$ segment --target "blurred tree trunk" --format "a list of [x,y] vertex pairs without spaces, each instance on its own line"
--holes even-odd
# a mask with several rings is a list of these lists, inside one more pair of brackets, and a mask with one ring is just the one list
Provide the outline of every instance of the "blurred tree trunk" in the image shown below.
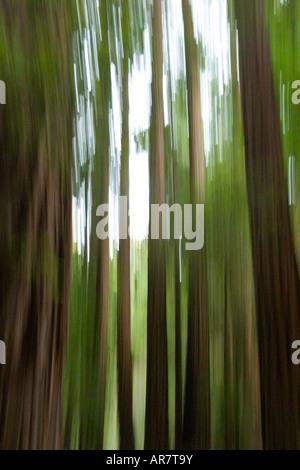
[[[110,64],[108,33],[108,23],[107,0],[102,0],[100,3],[100,14],[102,41],[100,48],[100,75],[101,91],[100,128],[100,163],[100,171],[94,173],[101,175],[100,203],[107,203],[109,195],[109,111],[111,91]],[[97,309],[99,324],[99,386],[100,400],[99,417],[100,427],[99,444],[98,449],[103,447],[105,404],[106,380],[107,352],[108,305],[109,267],[109,237],[105,240],[98,241],[97,304]]]
[[235,6],[239,37],[239,56],[245,144],[247,186],[251,221],[259,348],[262,422],[263,445],[265,449],[295,449],[299,444],[299,371],[291,362],[291,343],[300,337],[299,320],[299,280],[290,226],[279,119],[275,95],[265,14],[265,2],[261,0],[235,0]]
[[[180,269],[180,245],[181,241],[175,239],[174,244],[175,270],[174,274],[175,290],[175,449],[181,449],[182,437],[183,406],[182,399],[182,354],[181,347],[182,349],[181,340],[181,292]],[[171,144],[173,173],[173,184],[174,204],[178,204],[177,195],[177,165],[175,153],[174,131],[173,118],[173,107],[171,102]],[[171,95],[169,100],[172,100]]]
[[[99,0],[99,11],[101,32],[99,42],[95,49],[98,53],[99,71],[99,78],[98,80],[92,67],[91,77],[95,82],[95,108],[89,107],[94,111],[95,134],[95,151],[91,164],[91,231],[89,235],[90,255],[86,247],[83,260],[82,275],[86,290],[86,302],[84,316],[88,316],[82,327],[83,343],[81,372],[83,377],[80,383],[80,396],[81,402],[79,448],[84,449],[99,450],[103,449],[106,394],[107,382],[107,349],[108,317],[109,277],[109,238],[102,240],[97,237],[96,228],[99,218],[96,214],[97,207],[103,204],[109,204],[109,151],[110,147],[109,116],[111,101],[111,84],[109,38],[109,3],[105,0]],[[90,28],[89,20],[91,13],[86,16],[85,9],[85,2],[79,3],[81,10],[81,22]],[[89,175],[85,169],[85,200],[88,205],[88,194],[90,190],[88,181]],[[81,47],[84,47],[84,34],[81,38]],[[86,82],[83,93],[88,94]],[[82,297],[85,293],[84,287],[82,288]]]
[[223,235],[224,241],[225,276],[226,287],[224,329],[225,333],[224,344],[224,383],[225,393],[224,398],[225,410],[225,443],[226,449],[261,448],[261,425],[259,399],[259,384],[257,338],[255,334],[256,328],[255,320],[253,270],[252,265],[249,214],[246,187],[244,149],[242,112],[238,76],[236,23],[234,12],[234,0],[228,0],[228,12],[230,27],[231,92],[232,106],[232,154],[229,161],[230,165],[230,186],[227,191],[226,208],[228,212],[225,216],[227,220],[226,229]]
[[[127,239],[119,239],[118,270],[118,305],[117,309],[118,321],[118,337],[117,341],[118,355],[118,395],[119,417],[120,439],[120,449],[126,449],[130,450],[134,449],[134,441],[132,411],[132,367],[131,344],[131,315],[130,292],[130,238],[127,232]],[[129,91],[128,87],[129,73],[129,15],[128,0],[125,0],[122,5],[122,17],[123,57],[123,78],[122,91],[123,95],[122,106],[122,137],[120,186],[121,196],[127,196],[126,215],[126,219],[129,223],[128,211],[129,207]]]
[[[201,251],[190,252],[189,269],[189,294],[188,341],[185,400],[183,438],[183,448],[188,449],[210,449],[210,384],[209,361],[209,329],[205,247]],[[200,78],[200,71],[197,47],[194,32],[191,6],[189,0],[182,0],[185,43],[186,69],[188,97],[190,166],[191,204],[203,204],[205,197],[205,164],[203,130],[201,111]]]
[[7,365],[0,368],[1,391],[0,396],[0,448],[5,449],[57,449],[62,447],[62,390],[65,354],[67,340],[71,249],[71,155],[73,103],[72,94],[72,68],[70,64],[72,37],[71,19],[72,11],[66,3],[57,0],[34,2],[27,0],[3,0],[0,4],[1,35],[5,38],[6,49],[0,53],[2,78],[7,82],[7,105],[1,108],[0,121],[0,146],[1,152],[0,169],[2,177],[0,204],[2,225],[0,235],[0,333],[7,346]]
[[[109,275],[109,238],[100,241],[94,232],[95,223],[94,222],[91,237],[92,251],[95,255],[96,268],[96,299],[95,326],[96,340],[94,353],[96,362],[95,366],[96,380],[96,395],[91,400],[96,400],[95,408],[90,407],[90,412],[94,417],[94,429],[89,430],[89,422],[87,422],[87,432],[90,436],[89,441],[83,448],[93,448],[99,450],[103,448],[106,389],[107,349],[108,315]],[[111,97],[111,86],[108,17],[108,5],[107,0],[100,0],[101,43],[99,57],[100,69],[99,106],[97,107],[99,119],[97,129],[99,137],[96,141],[96,150],[94,160],[93,189],[93,218],[95,215],[96,207],[101,204],[107,204],[109,196],[109,148],[110,144],[109,125],[109,113]]]
[[[180,240],[174,239],[173,243],[174,259],[175,308],[175,449],[181,449],[182,438],[183,406],[182,381],[182,352],[181,329],[181,291],[180,268],[181,259],[180,258]],[[170,43],[169,28],[167,28],[168,60],[169,65],[168,70],[168,97],[170,105],[170,117],[171,121],[170,125],[171,139],[172,184],[173,196],[173,204],[177,204],[178,202],[177,178],[178,168],[176,153],[174,130],[174,106],[172,94],[172,89],[170,51],[172,48],[172,44]],[[165,2],[165,14],[168,19],[168,4]]]
[[[168,367],[167,344],[166,305],[166,264],[165,241],[161,239],[156,240],[149,237],[148,248],[148,304],[147,327],[147,374],[146,397],[145,444],[145,449],[159,450],[168,449],[169,443],[168,420]],[[154,0],[153,7],[153,16],[152,31],[153,35],[152,54],[152,108],[150,146],[150,204],[161,204],[165,202],[164,129],[163,94],[163,66],[162,37],[162,11],[161,0]]]

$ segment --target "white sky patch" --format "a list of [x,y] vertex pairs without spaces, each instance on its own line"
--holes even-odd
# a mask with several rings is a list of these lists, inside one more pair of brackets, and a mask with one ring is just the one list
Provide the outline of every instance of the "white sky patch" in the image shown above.
[[169,108],[168,89],[168,80],[166,75],[164,73],[163,78],[163,95],[164,113],[164,124],[166,127],[169,123]]
[[150,106],[151,98],[150,89],[151,85],[150,83],[151,77],[149,78],[145,69],[139,69],[137,64],[135,61],[129,81],[129,89],[130,111],[130,131],[137,133],[143,131],[149,128],[150,120]]
[[86,216],[85,193],[85,182],[81,185],[78,198],[73,197],[72,200],[73,226],[73,239],[77,246],[77,251],[80,256],[85,245],[86,237],[86,220],[87,220]]
[[[133,239],[142,240],[147,237],[149,221],[149,168],[148,155],[147,151],[143,151],[137,152],[134,136],[141,132],[148,131],[150,123],[151,91],[151,72],[149,76],[149,67],[151,69],[150,45],[148,44],[149,56],[143,55],[138,62],[134,56],[132,71],[129,77],[129,121],[130,143],[129,168],[129,185],[130,235]],[[118,79],[115,65],[111,64],[111,71],[112,93],[112,112],[110,118],[110,143],[111,151],[110,174],[109,203],[110,256],[112,257],[114,248],[118,248],[118,200],[119,192],[118,185],[120,165],[122,117],[120,89],[118,85]]]
[[146,49],[148,52],[141,57],[139,61],[140,68],[136,59],[134,60],[132,71],[129,81],[129,95],[130,111],[129,116],[130,138],[130,152],[129,167],[130,189],[129,201],[130,219],[130,235],[133,239],[142,240],[147,237],[148,233],[149,217],[149,160],[147,150],[136,152],[136,144],[134,140],[134,135],[149,130],[150,120],[151,96],[151,59],[149,38],[144,33],[144,38],[146,41]]
[[111,64],[111,88],[112,110],[110,110],[109,119],[110,143],[110,153],[109,176],[109,245],[110,257],[113,258],[113,254],[114,248],[118,249],[119,245],[118,234],[118,229],[119,225],[118,220],[118,203],[119,189],[120,167],[121,140],[122,126],[121,103],[121,98],[120,94],[121,90],[119,86],[117,72],[115,64]]
[[213,80],[217,79],[220,96],[224,91],[224,86],[228,84],[230,79],[230,35],[227,10],[227,0],[191,0],[193,13],[194,29],[196,38],[201,38],[205,57],[205,70],[201,72],[201,87],[202,113],[204,136],[205,153],[207,158],[212,143],[211,140],[210,128],[212,120],[217,120],[217,115],[215,115],[215,104],[212,108],[212,91],[211,86]]
[[142,152],[138,153],[132,152],[130,160],[130,236],[135,239],[140,240],[146,239],[148,235],[149,215],[149,179],[148,156],[147,152]]
[[122,130],[121,128],[122,124],[121,109],[120,98],[121,100],[120,94],[120,90],[118,86],[118,82],[116,74],[116,68],[114,64],[111,64],[111,72],[112,94],[112,108],[113,112],[112,115],[113,121],[114,141],[113,143],[116,150],[120,152],[121,150],[121,134]]
[[87,39],[84,39],[84,45],[85,63],[85,67],[87,78],[87,89],[89,93],[91,90],[91,84],[90,65],[90,56],[88,50],[88,43]]
[[[163,43],[164,59],[164,75],[171,73],[171,83],[173,94],[173,100],[174,98],[174,93],[176,86],[176,81],[183,76],[185,69],[184,35],[182,11],[182,5],[181,7],[182,0],[166,0],[167,15],[164,10],[163,19],[163,37],[164,45]],[[168,37],[169,39],[170,45],[168,45]]]

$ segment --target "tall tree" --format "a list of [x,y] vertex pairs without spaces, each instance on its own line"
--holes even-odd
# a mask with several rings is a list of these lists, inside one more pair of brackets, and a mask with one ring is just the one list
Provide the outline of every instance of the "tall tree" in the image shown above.
[[[255,448],[261,448],[260,429],[259,384],[256,328],[255,320],[253,272],[251,256],[251,243],[249,215],[246,187],[242,113],[238,74],[236,23],[234,13],[234,0],[228,0],[228,13],[230,28],[230,51],[231,73],[230,93],[224,96],[232,102],[232,142],[226,164],[228,169],[225,173],[228,177],[226,190],[221,195],[224,206],[221,210],[224,218],[222,222],[225,229],[221,235],[224,245],[223,257],[225,264],[225,287],[224,348],[224,411],[225,449],[242,449],[248,446]],[[228,120],[228,110],[223,108],[222,123]],[[224,178],[224,165],[222,161],[221,166],[222,179]],[[224,145],[229,145],[225,140]]]
[[[118,304],[117,308],[118,322],[117,328],[118,370],[118,402],[119,412],[120,446],[121,449],[134,449],[133,421],[132,420],[132,367],[131,344],[131,317],[130,294],[130,238],[128,233],[126,233],[126,239],[119,239],[118,270]],[[129,78],[129,9],[128,0],[122,1],[122,28],[123,52],[122,109],[122,124],[121,167],[120,186],[121,196],[126,196],[126,220],[128,223],[129,195],[129,90],[128,88]]]
[[[174,239],[173,243],[174,261],[174,277],[175,299],[175,448],[180,450],[182,439],[183,403],[182,402],[182,350],[181,331],[181,291],[180,268],[181,259],[180,258],[180,240]],[[172,93],[172,85],[171,74],[172,72],[170,56],[171,57],[170,51],[172,47],[169,32],[169,27],[167,27],[168,62],[168,98],[170,105],[170,123],[171,163],[172,173],[171,171],[172,186],[171,190],[173,194],[173,204],[178,204],[178,184],[177,180],[178,166],[176,155],[174,116],[174,105]],[[167,19],[168,17],[169,3],[165,2],[165,13]]]
[[[96,360],[96,409],[89,410],[95,415],[95,427],[91,436],[92,447],[98,449],[103,449],[106,385],[107,353],[108,313],[109,281],[109,238],[102,240],[97,239],[93,230],[91,237],[92,250],[95,255],[96,283],[95,330],[96,334],[94,355]],[[93,188],[93,217],[95,217],[95,208],[100,204],[107,204],[109,196],[109,152],[110,148],[109,119],[109,112],[111,100],[111,85],[109,39],[108,13],[108,5],[107,0],[100,0],[99,6],[101,30],[101,42],[99,50],[100,75],[98,115],[98,123],[97,130],[100,136],[96,141],[96,150],[94,159]],[[95,222],[92,227],[96,226]]]
[[[209,328],[207,294],[206,263],[205,248],[199,251],[190,253],[189,268],[189,292],[188,315],[188,342],[186,376],[185,404],[184,413],[183,444],[184,448],[197,449],[210,449],[210,384],[209,361]],[[205,199],[205,165],[203,129],[201,110],[200,77],[200,69],[198,55],[197,44],[194,33],[191,5],[189,0],[182,0],[182,6],[184,26],[186,69],[188,100],[189,139],[191,200],[192,204],[203,204]]]
[[72,78],[70,62],[72,38],[72,10],[65,2],[57,1],[4,0],[0,4],[1,34],[7,49],[1,49],[0,59],[2,75],[8,86],[8,96],[7,105],[1,109],[0,122],[1,173],[2,177],[0,205],[2,220],[8,222],[1,227],[0,276],[0,301],[1,307],[0,330],[7,347],[7,365],[0,368],[1,391],[0,396],[0,448],[5,449],[57,449],[62,447],[62,388],[65,353],[67,338],[71,248],[71,151],[73,110],[72,101]]
[[[181,287],[180,274],[180,240],[174,240],[174,256],[175,260],[174,269],[175,297],[175,449],[181,449],[182,435],[183,408],[182,397],[182,354],[181,347],[182,349],[181,334],[181,295],[180,291]],[[172,102],[172,98],[170,95],[171,107],[171,143],[173,188],[174,204],[178,204],[177,187],[177,169],[176,154],[174,138],[173,107]]]
[[300,302],[299,278],[291,233],[284,168],[280,126],[275,95],[268,34],[265,13],[265,2],[261,0],[235,0],[235,7],[239,37],[239,60],[244,129],[247,186],[251,223],[254,273],[258,330],[263,444],[265,449],[295,449],[299,444],[299,373],[297,367],[292,364],[290,351],[293,340],[299,337]]
[[[167,449],[169,445],[168,418],[168,369],[167,346],[166,303],[166,263],[165,242],[160,238],[156,240],[150,237],[148,248],[148,303],[147,326],[147,374],[146,397],[145,444],[145,449]],[[163,100],[163,63],[162,40],[162,9],[161,0],[153,0],[153,14],[152,31],[153,35],[152,52],[152,107],[150,145],[150,204],[161,204],[165,202],[165,172],[164,149],[164,123]]]
[[[111,101],[111,86],[109,36],[109,3],[105,0],[101,0],[95,4],[95,8],[100,9],[94,13],[100,16],[100,26],[99,43],[93,52],[98,54],[99,72],[99,80],[95,80],[95,94],[97,98],[95,109],[93,109],[95,125],[95,152],[92,163],[91,181],[92,207],[90,241],[90,260],[86,249],[83,268],[83,283],[87,285],[87,296],[86,300],[87,320],[84,325],[83,334],[85,347],[83,365],[83,375],[81,395],[82,402],[80,448],[101,450],[103,446],[107,379],[107,346],[108,324],[109,274],[109,238],[101,239],[97,238],[95,227],[99,221],[97,214],[97,206],[109,203],[109,156],[110,149],[109,116]],[[87,22],[86,27],[91,28],[90,19],[96,20],[92,14],[90,18],[86,12],[86,1],[81,4],[83,18]],[[95,79],[96,73],[92,69],[91,78]],[[87,88],[83,91],[87,95]],[[86,193],[85,199],[89,201]]]

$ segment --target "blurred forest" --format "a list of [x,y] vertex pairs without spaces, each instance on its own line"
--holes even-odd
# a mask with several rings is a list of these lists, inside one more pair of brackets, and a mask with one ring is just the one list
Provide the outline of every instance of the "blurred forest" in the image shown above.
[[[293,82],[300,79],[300,0],[0,0],[0,79],[6,83],[6,105],[0,105],[0,211],[0,339],[6,343],[6,365],[0,365],[0,449],[300,449],[300,367],[291,363],[292,342],[300,338],[300,204],[299,142],[300,136],[300,109],[292,103]],[[148,238],[150,204],[205,204],[205,244],[200,251],[186,251],[185,240],[173,237],[169,240]],[[109,238],[100,241],[96,233],[98,205],[109,203]],[[119,239],[119,196],[126,196],[130,237]]]

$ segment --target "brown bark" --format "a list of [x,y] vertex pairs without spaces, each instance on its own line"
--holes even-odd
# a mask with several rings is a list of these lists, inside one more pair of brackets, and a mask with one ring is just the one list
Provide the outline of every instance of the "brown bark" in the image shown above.
[[[110,66],[108,30],[108,21],[107,0],[100,0],[100,15],[102,42],[100,46],[100,71],[101,99],[99,109],[100,118],[99,123],[100,143],[96,150],[96,154],[94,187],[95,195],[98,195],[97,188],[100,182],[96,179],[101,175],[101,179],[98,204],[103,204],[108,203],[109,191],[109,110],[111,91]],[[96,449],[103,449],[104,424],[105,410],[106,384],[107,349],[108,311],[109,279],[109,237],[105,240],[97,240],[97,246],[96,250],[97,254],[97,299],[96,304],[97,324],[98,340],[97,344],[98,356],[98,381],[99,399],[97,413],[99,426],[96,437]]]
[[224,399],[225,449],[261,448],[261,433],[260,429],[261,419],[259,401],[258,364],[257,342],[255,332],[257,326],[253,322],[255,313],[254,302],[254,291],[253,274],[250,244],[250,225],[248,221],[248,204],[245,189],[246,182],[245,175],[243,147],[243,124],[237,65],[236,23],[234,13],[234,0],[228,0],[228,13],[230,25],[231,90],[233,119],[232,124],[232,154],[228,163],[230,167],[230,184],[225,201],[227,228],[223,236],[224,240],[225,278],[226,286],[224,330],[225,334],[224,369],[224,382],[225,394]]
[[[174,275],[175,287],[175,448],[180,450],[182,443],[182,423],[183,419],[182,374],[181,327],[181,295],[180,272],[180,261],[179,254],[180,240],[174,240],[175,271]],[[177,171],[177,166],[175,154],[173,119],[173,107],[171,103],[171,138],[173,173],[173,183],[174,203],[177,204],[177,179],[176,175]]]
[[240,74],[244,129],[247,185],[251,222],[254,272],[259,346],[262,425],[263,443],[264,449],[296,449],[299,445],[299,417],[298,394],[299,375],[298,368],[291,363],[291,343],[300,336],[299,321],[299,280],[291,232],[287,199],[287,189],[284,175],[283,156],[279,121],[270,56],[270,49],[265,14],[265,2],[261,0],[236,0],[235,5],[239,37]]
[[[148,245],[148,304],[147,327],[147,374],[146,397],[145,444],[145,449],[161,450],[169,448],[168,418],[168,369],[167,346],[166,303],[166,276],[165,243],[163,239],[153,240],[150,237]],[[150,204],[161,204],[165,202],[164,134],[163,93],[163,64],[162,41],[162,11],[161,0],[154,0],[153,7],[153,21],[152,25],[153,39],[152,49],[153,53],[152,64],[152,109],[150,147]]]
[[[180,268],[181,261],[179,257],[180,249],[180,241],[175,239],[173,243],[174,257],[174,272],[175,294],[175,449],[181,449],[182,443],[183,408],[182,377],[182,352],[181,329],[181,291]],[[177,176],[178,169],[177,166],[174,133],[174,113],[172,97],[171,64],[170,66],[170,49],[172,46],[169,35],[169,30],[167,27],[168,58],[169,62],[168,78],[169,84],[169,93],[168,97],[170,104],[170,112],[171,122],[170,126],[171,136],[172,174],[173,200],[174,205],[178,203]],[[165,7],[165,12],[168,16],[168,7],[166,2]]]
[[[127,238],[119,240],[118,268],[118,305],[117,309],[118,321],[118,337],[117,342],[118,346],[118,395],[120,442],[120,449],[126,449],[130,450],[134,449],[134,441],[132,411],[132,367],[131,344],[131,315],[130,292],[130,238],[128,233]],[[120,182],[121,196],[127,196],[127,205],[126,209],[127,217],[127,221],[129,221],[128,213],[129,205],[129,92],[128,88],[129,70],[129,41],[127,28],[129,24],[128,9],[128,3],[127,0],[123,2],[122,13],[122,26],[124,55],[123,60],[123,81],[122,90],[123,94],[122,125],[121,173]]]
[[[7,105],[1,109],[0,122],[0,144],[1,154],[0,169],[2,177],[0,204],[1,210],[1,219],[5,222],[1,229],[0,273],[0,334],[7,346],[7,364],[0,368],[1,391],[0,396],[0,449],[57,449],[62,447],[62,391],[65,351],[67,340],[71,247],[71,179],[72,97],[70,84],[72,80],[69,58],[71,53],[71,33],[65,4],[56,0],[36,3],[34,9],[28,0],[1,1],[0,7],[9,58],[1,66],[8,88]],[[47,54],[49,69],[42,62],[43,54]],[[55,63],[56,72],[48,73]]]
[[[188,449],[210,449],[210,384],[209,361],[209,333],[205,247],[201,251],[191,252],[189,266],[188,340],[184,418],[183,439],[183,448]],[[191,6],[189,0],[182,0],[182,5],[184,25],[186,66],[188,98],[189,136],[191,200],[193,204],[203,204],[205,196],[205,164],[203,130],[201,111],[200,78],[200,70],[198,56],[197,45],[194,35]]]

